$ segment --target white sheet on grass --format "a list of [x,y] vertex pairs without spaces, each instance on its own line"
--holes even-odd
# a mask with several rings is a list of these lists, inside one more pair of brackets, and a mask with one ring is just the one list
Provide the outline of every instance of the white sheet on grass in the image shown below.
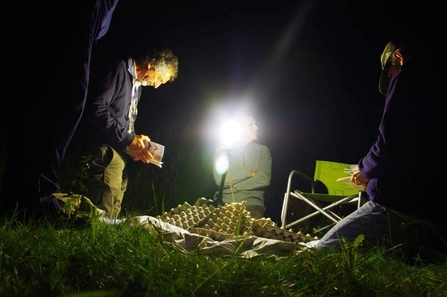
[[[242,237],[217,241],[209,237],[190,232],[171,224],[164,222],[157,218],[150,216],[139,216],[134,218],[139,223],[162,234],[166,241],[175,248],[185,253],[208,255],[237,255],[248,258],[261,255],[272,255],[283,256],[292,254],[301,249],[305,246],[294,243],[280,240],[264,238],[255,236]],[[103,222],[111,224],[119,224],[125,221],[121,220],[115,219],[109,219],[103,218]]]

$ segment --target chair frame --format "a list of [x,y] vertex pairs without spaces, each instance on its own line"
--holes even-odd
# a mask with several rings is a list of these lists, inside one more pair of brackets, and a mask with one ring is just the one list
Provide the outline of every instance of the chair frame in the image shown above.
[[[281,215],[281,221],[282,225],[281,228],[285,229],[289,229],[317,215],[322,215],[329,219],[331,223],[318,229],[313,231],[313,233],[320,232],[339,222],[343,218],[331,210],[335,207],[344,204],[351,204],[356,203],[357,209],[361,206],[362,198],[362,191],[354,195],[342,195],[320,194],[316,193],[316,186],[319,182],[323,184],[325,183],[317,179],[312,179],[305,174],[297,170],[292,170],[289,175],[287,184],[287,188],[285,193]],[[286,222],[287,216],[288,204],[290,198],[300,199],[313,208],[313,212],[292,222]],[[311,193],[306,193],[299,190],[291,190],[292,180],[295,175],[297,175],[310,183],[311,187]],[[331,204],[321,207],[318,202],[327,202]]]

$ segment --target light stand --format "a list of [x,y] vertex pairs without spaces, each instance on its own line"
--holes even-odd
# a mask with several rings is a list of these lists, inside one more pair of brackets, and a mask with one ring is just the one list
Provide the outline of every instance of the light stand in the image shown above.
[[[213,203],[214,206],[219,206],[224,204],[222,198],[223,200],[223,192],[226,176],[228,169],[228,167],[222,175],[218,194],[217,195],[216,199]],[[226,148],[222,150],[229,163],[231,156],[231,150],[230,148]]]

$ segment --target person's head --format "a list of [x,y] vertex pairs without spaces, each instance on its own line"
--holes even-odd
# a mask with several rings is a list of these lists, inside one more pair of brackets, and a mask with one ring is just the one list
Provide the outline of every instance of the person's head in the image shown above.
[[241,131],[241,144],[244,146],[250,142],[257,139],[258,137],[258,126],[256,121],[253,116],[249,115],[243,115],[240,117]]
[[380,58],[381,61],[382,71],[379,81],[379,92],[386,96],[391,79],[397,74],[405,63],[412,58],[423,53],[426,49],[428,43],[424,42],[423,38],[414,33],[413,35],[396,38],[388,42]]
[[136,81],[138,81],[144,86],[153,86],[156,90],[159,86],[168,82],[173,82],[177,78],[178,74],[178,59],[171,50],[167,49],[162,49],[160,50],[155,50],[150,54],[146,55],[139,59],[135,59],[136,67],[137,77]]

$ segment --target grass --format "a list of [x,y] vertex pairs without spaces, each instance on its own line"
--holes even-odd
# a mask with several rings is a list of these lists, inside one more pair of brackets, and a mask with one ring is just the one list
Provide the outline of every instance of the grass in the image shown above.
[[84,229],[57,228],[43,224],[33,224],[23,225],[5,221],[0,227],[0,296],[183,296],[419,296],[447,296],[447,262],[435,263],[417,262],[417,265],[407,265],[393,251],[377,248],[365,252],[352,245],[340,252],[297,249],[296,253],[286,256],[267,255],[244,259],[236,252],[233,256],[205,255],[182,252],[153,230],[127,220],[119,225],[110,225],[93,218],[92,225]]

